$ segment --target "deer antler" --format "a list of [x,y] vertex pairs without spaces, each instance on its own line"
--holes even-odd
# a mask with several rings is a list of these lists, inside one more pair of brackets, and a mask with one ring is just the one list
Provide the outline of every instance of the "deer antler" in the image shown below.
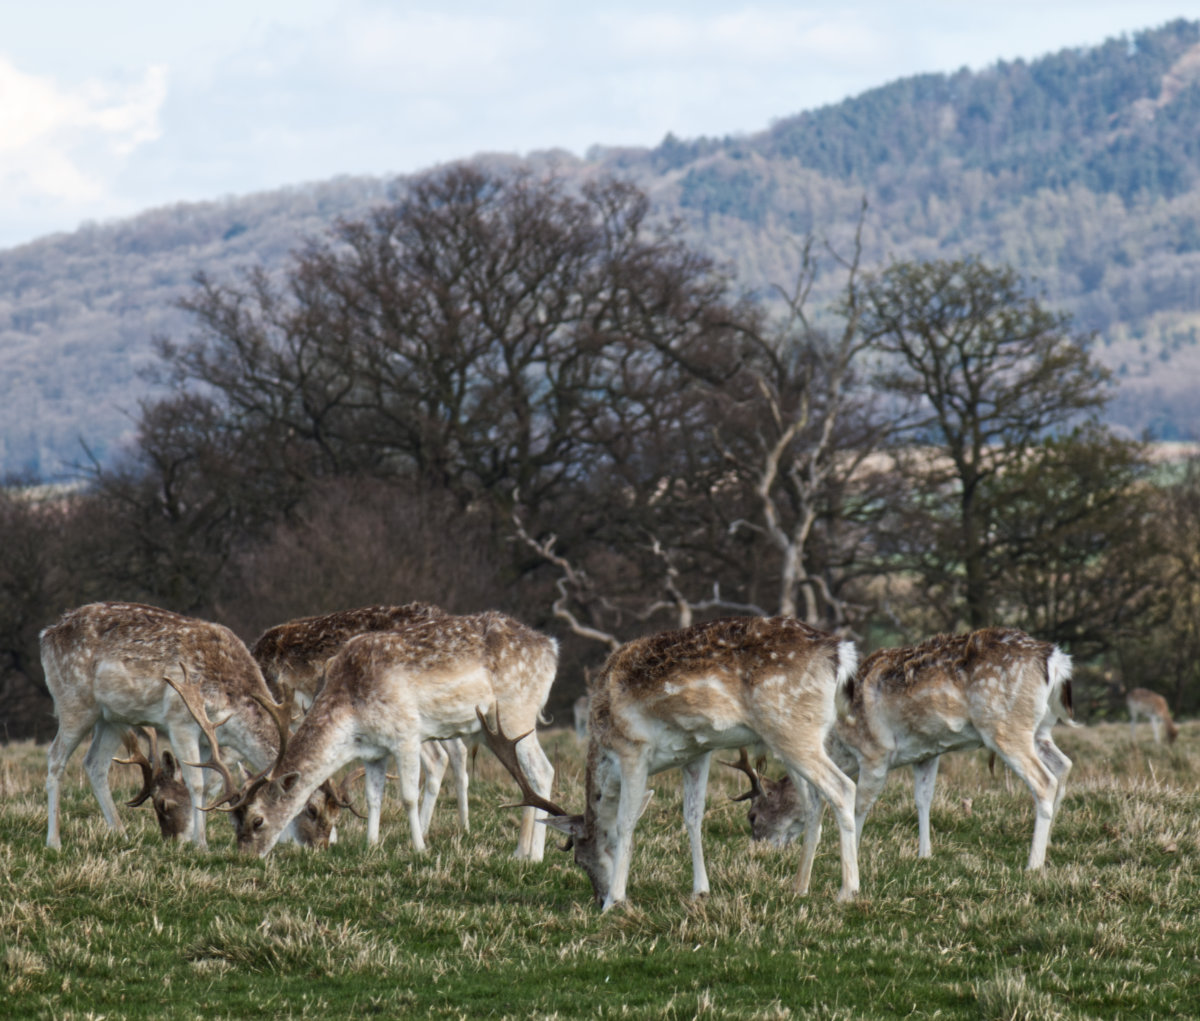
[[491,730],[484,715],[477,705],[476,714],[480,721],[485,739],[489,747],[517,783],[524,797],[523,801],[501,807],[528,807],[539,808],[554,816],[565,816],[571,814],[539,794],[533,788],[518,760],[515,751],[516,744],[531,732],[523,734],[516,738],[509,738],[503,733],[498,707],[496,711],[496,731]]
[[326,787],[329,797],[341,808],[347,809],[358,818],[366,820],[367,816],[360,812],[350,800],[349,791],[350,784],[365,773],[365,769],[360,768],[344,777],[340,783],[336,783],[331,778],[322,785]]
[[[150,760],[142,752],[136,733],[132,730],[127,730],[122,739],[126,752],[131,757],[124,759],[114,757],[113,761],[118,763],[139,766],[142,772],[143,788],[134,798],[124,803],[129,807],[138,807],[151,795],[153,786],[156,755],[155,743],[152,739]],[[146,728],[150,734],[154,733],[152,729]]]
[[740,750],[740,757],[737,763],[720,760],[723,764],[743,772],[748,776],[751,784],[750,791],[732,798],[735,802],[764,796],[759,773],[753,767],[750,762],[747,749],[743,746]]
[[[163,678],[178,694],[208,741],[210,748],[209,760],[202,763],[186,763],[191,766],[214,769],[222,776],[225,786],[225,793],[211,805],[201,807],[205,812],[220,808],[224,811],[233,811],[244,799],[228,768],[220,758],[219,745],[215,732],[217,728],[227,722],[229,716],[215,724],[208,718],[198,686],[190,681],[185,664],[181,660],[180,665],[183,677],[180,682],[167,675]],[[227,802],[234,802],[227,808],[221,808]]]
[[295,700],[295,688],[288,687],[284,700],[279,704],[252,691],[251,696],[268,714],[276,725],[279,738],[279,744],[276,761],[272,766],[272,770],[281,763],[291,734],[290,726]]

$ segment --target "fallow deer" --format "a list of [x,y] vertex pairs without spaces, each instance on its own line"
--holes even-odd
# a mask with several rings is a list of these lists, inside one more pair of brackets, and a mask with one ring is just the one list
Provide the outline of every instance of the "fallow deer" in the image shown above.
[[586,693],[578,697],[573,704],[573,721],[575,737],[582,743],[586,743],[588,734],[589,697]]
[[[855,646],[790,618],[728,618],[630,641],[611,654],[591,692],[585,807],[583,815],[571,815],[544,797],[526,777],[513,739],[506,738],[498,718],[495,730],[484,723],[485,736],[524,792],[523,804],[548,811],[547,823],[568,834],[576,860],[590,878],[595,899],[605,909],[626,899],[634,827],[649,800],[646,778],[667,768],[682,767],[685,822],[691,846],[694,896],[710,891],[701,844],[701,826],[711,751],[762,742],[783,761],[794,782],[808,781],[833,806],[839,825],[842,874],[841,899],[853,898],[859,886],[853,806],[854,785],[827,755],[824,742],[836,716],[836,705],[845,702],[857,660]],[[814,808],[795,885],[800,894],[808,891],[820,817]]]
[[440,608],[429,604],[410,603],[401,606],[378,605],[295,619],[268,629],[260,635],[251,648],[251,653],[258,664],[275,701],[281,702],[289,690],[294,691],[296,706],[304,711],[311,704],[322,681],[326,664],[350,638],[366,632],[395,630],[446,616]]
[[1149,721],[1155,743],[1161,743],[1161,730],[1165,729],[1168,743],[1174,743],[1178,735],[1178,726],[1173,722],[1166,699],[1159,694],[1144,688],[1135,688],[1126,694],[1126,703],[1130,717],[1130,725],[1131,739],[1136,742],[1136,725],[1139,718],[1144,718]]
[[190,840],[193,832],[193,806],[187,787],[183,782],[180,764],[169,749],[163,749],[160,755],[157,745],[157,733],[151,726],[142,729],[148,740],[149,757],[143,753],[135,730],[127,730],[122,738],[128,759],[114,758],[115,762],[128,765],[138,765],[142,774],[143,786],[139,793],[125,803],[129,807],[137,807],[150,799],[164,840]]
[[[402,629],[417,623],[445,617],[446,613],[435,605],[414,602],[402,605],[378,605],[298,618],[268,629],[255,642],[251,651],[277,701],[289,691],[294,691],[296,705],[303,710],[311,704],[322,682],[326,664],[349,639],[363,633]],[[460,825],[469,832],[467,747],[459,738],[441,742],[428,742],[422,746],[421,761],[425,778],[420,813],[423,834],[427,834],[447,765],[454,775]]]
[[[855,816],[857,836],[891,769],[911,764],[918,814],[920,858],[931,855],[930,813],[939,756],[944,752],[983,745],[996,754],[1026,783],[1035,798],[1036,818],[1028,865],[1031,870],[1043,866],[1052,822],[1062,799],[1071,762],[1054,743],[1050,731],[1056,720],[1075,726],[1071,717],[1070,658],[1053,644],[1035,639],[1016,629],[991,628],[960,636],[939,636],[913,647],[880,650],[865,659],[855,681],[849,712],[837,720],[830,741],[830,754],[844,769],[858,774]],[[794,836],[809,807],[786,778],[778,783],[757,776],[744,759],[738,766],[752,778],[750,819],[754,838],[784,844]]]
[[[377,842],[387,757],[394,756],[399,768],[400,789],[416,850],[426,850],[417,806],[421,745],[426,740],[468,736],[480,730],[476,709],[492,713],[498,709],[529,731],[516,754],[540,794],[549,794],[554,771],[533,733],[556,672],[557,652],[555,641],[498,612],[432,619],[400,631],[367,632],[350,639],[327,665],[325,680],[295,733],[282,747],[272,770],[251,780],[241,790],[228,790],[229,809],[243,816],[238,845],[242,850],[266,856],[313,789],[342,766],[357,758],[365,764],[368,811],[368,842]],[[517,856],[540,861],[546,836],[531,808],[522,821]]]
[[226,743],[257,770],[273,761],[280,745],[276,726],[259,701],[270,697],[261,672],[243,643],[226,627],[142,604],[104,601],[71,610],[41,632],[41,655],[48,689],[53,698],[60,726],[47,754],[48,847],[60,848],[59,813],[61,779],[69,756],[90,731],[92,739],[84,761],[86,774],[110,828],[123,833],[108,783],[111,760],[128,726],[151,726],[166,735],[183,766],[182,773],[192,803],[194,844],[207,847],[202,803],[203,773],[196,765],[201,733],[189,710],[164,679],[188,673],[199,687],[207,710],[224,718]]
[[[289,824],[281,838],[303,845],[323,849],[337,842],[337,821],[343,808],[347,808],[361,818],[365,818],[350,802],[348,790],[351,781],[361,774],[361,770],[338,784],[330,777],[311,793],[304,807]],[[185,674],[180,680],[166,675],[165,680],[178,693],[202,732],[210,750],[210,759],[199,766],[217,770],[224,780],[225,792],[217,801],[203,809],[206,813],[233,799],[238,789],[228,768],[221,758],[217,730],[225,721],[215,724],[209,719],[204,704],[204,696],[198,685]],[[290,690],[283,703],[275,703],[256,696],[256,700],[277,724],[281,752],[286,745],[290,732],[294,694]],[[230,815],[239,847],[247,839],[244,814],[235,811]],[[273,766],[274,761],[255,776],[244,780],[245,784],[252,784],[268,774]]]

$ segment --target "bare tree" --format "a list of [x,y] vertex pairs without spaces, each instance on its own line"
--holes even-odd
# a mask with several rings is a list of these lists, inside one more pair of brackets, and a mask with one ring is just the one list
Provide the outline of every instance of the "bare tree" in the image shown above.
[[[907,439],[915,453],[906,468],[912,491],[927,503],[940,498],[947,511],[936,529],[931,523],[923,530],[941,532],[947,540],[932,557],[922,557],[923,581],[959,610],[966,625],[976,629],[994,622],[996,592],[988,577],[994,558],[995,519],[1004,504],[1003,481],[1053,431],[1070,425],[1104,404],[1107,373],[1089,354],[1090,338],[1072,332],[1068,317],[1052,312],[1027,293],[1024,283],[1012,268],[993,268],[971,259],[958,261],[900,262],[868,280],[861,293],[860,329],[886,358],[876,378],[881,388],[908,406]],[[900,529],[912,535],[911,521]]]

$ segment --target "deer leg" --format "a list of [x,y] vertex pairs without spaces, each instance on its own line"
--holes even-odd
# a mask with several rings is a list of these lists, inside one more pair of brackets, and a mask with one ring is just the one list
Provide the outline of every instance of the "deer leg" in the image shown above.
[[[806,780],[803,784],[794,789],[804,792],[806,804],[805,811],[805,830],[802,843],[801,862],[794,885],[798,895],[806,895],[809,889],[812,869],[816,852],[820,842],[822,819],[825,806],[825,801],[814,786]],[[793,786],[797,782],[793,779]]]
[[121,731],[101,720],[94,725],[92,740],[84,759],[85,771],[93,791],[99,803],[105,820],[109,827],[119,833],[125,833],[124,824],[118,815],[111,791],[109,776],[114,754],[118,752],[121,742]]
[[[825,752],[820,742],[815,742],[806,755],[791,755],[775,750],[776,755],[783,760],[793,783],[799,788],[803,781],[808,781],[830,805],[835,815],[839,830],[842,877],[838,900],[853,900],[859,889],[856,825],[854,812],[855,784],[835,764]],[[811,857],[815,855],[815,840],[808,846],[813,827],[809,825],[806,830],[803,858],[811,863]],[[801,873],[797,875],[796,890],[801,895],[807,893],[807,876],[802,862]],[[863,774],[860,769],[860,783]]]
[[420,753],[420,759],[424,772],[424,786],[420,809],[420,827],[423,835],[428,833],[434,808],[439,794],[442,780],[449,761],[449,756],[441,741],[430,740],[422,743]]
[[[195,729],[174,729],[168,726],[167,734],[181,768],[182,779],[189,792],[193,808],[193,822],[192,839],[195,846],[201,849],[207,849],[206,830],[207,813],[201,808],[206,802],[206,770],[191,764],[200,762],[200,737]],[[209,757],[215,756],[216,752],[210,748]]]
[[705,866],[701,836],[701,826],[704,813],[706,792],[712,753],[707,753],[683,766],[683,809],[685,826],[689,837],[693,868],[693,896],[707,895],[710,888]]
[[48,814],[47,847],[61,849],[60,826],[60,796],[62,776],[67,762],[93,724],[92,718],[70,726],[60,713],[58,732],[48,750],[46,787],[48,802]]
[[464,832],[469,832],[469,813],[468,790],[469,784],[468,761],[468,746],[462,738],[455,738],[443,743],[449,759],[450,767],[454,777],[459,820]]
[[623,761],[621,767],[621,779],[617,810],[615,851],[613,859],[612,882],[603,906],[604,910],[625,899],[632,854],[634,828],[647,803],[647,767],[645,761],[639,758],[631,762]]
[[[395,756],[399,767],[399,782],[401,799],[408,817],[415,851],[423,852],[427,849],[421,830],[419,806],[418,802],[420,787],[420,744],[416,742],[406,742]],[[382,770],[385,759],[379,765]]]
[[[367,830],[367,844],[377,844],[380,838],[380,824],[383,798],[387,775],[387,756],[385,755],[375,760],[363,762],[365,797],[368,809]],[[420,759],[419,752],[414,758],[415,771],[419,774]],[[403,759],[398,754],[396,758],[401,767],[401,775],[403,783]],[[415,836],[419,838],[419,815],[416,824],[418,828]],[[415,788],[419,776],[412,781]]]
[[1054,813],[1057,783],[1055,776],[1039,756],[1034,741],[1030,740],[1028,745],[1006,748],[998,743],[995,750],[1009,768],[1027,785],[1035,800],[1035,821],[1033,837],[1027,868],[1031,870],[1043,867]]
[[[546,799],[550,798],[553,783],[554,769],[538,741],[536,733],[532,733],[516,745],[515,752],[518,762],[536,793]],[[537,820],[545,817],[546,813],[540,809],[526,807],[522,813],[521,827],[516,857],[537,861],[543,861],[546,832],[546,826],[537,824]]]
[[1151,726],[1153,739],[1155,744],[1161,743],[1161,726],[1160,719],[1155,715],[1150,715],[1148,718]]
[[919,840],[918,857],[928,859],[931,855],[931,829],[930,822],[931,804],[933,799],[939,760],[938,755],[923,762],[913,764],[914,793],[918,816]]
[[865,819],[879,796],[886,782],[889,770],[887,758],[861,760],[854,797],[855,803],[855,824],[856,840],[860,841]]
[[1065,781],[1073,765],[1072,761],[1059,749],[1048,732],[1038,735],[1036,742],[1036,747],[1039,758],[1055,777],[1056,786],[1053,811],[1056,816],[1065,793]]

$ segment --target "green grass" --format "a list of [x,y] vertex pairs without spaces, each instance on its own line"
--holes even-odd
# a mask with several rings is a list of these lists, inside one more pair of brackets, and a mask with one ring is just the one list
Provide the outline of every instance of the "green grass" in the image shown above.
[[[1174,748],[1132,747],[1124,724],[1056,733],[1076,766],[1041,875],[1024,872],[1032,825],[1032,799],[1010,778],[989,776],[982,754],[951,755],[943,762],[933,814],[934,858],[919,861],[908,771],[894,775],[867,824],[860,856],[863,894],[853,905],[835,903],[839,872],[834,826],[827,821],[809,898],[796,898],[789,889],[800,849],[778,851],[749,844],[743,806],[728,801],[741,777],[714,770],[705,841],[713,894],[694,902],[677,773],[656,778],[657,795],[638,829],[629,905],[600,914],[581,871],[551,845],[541,865],[513,861],[518,814],[493,809],[515,793],[497,763],[481,754],[471,792],[473,833],[460,834],[451,796],[438,806],[429,855],[414,855],[395,799],[385,805],[382,846],[366,847],[362,822],[345,822],[341,843],[326,853],[280,847],[266,861],[238,857],[225,819],[210,819],[210,851],[161,845],[150,812],[122,808],[129,839],[108,833],[75,756],[64,789],[63,852],[45,850],[44,749],[21,743],[0,749],[0,1016],[56,1019],[304,1017],[687,1018],[1168,1018],[1200,1015],[1200,725],[1191,724]],[[568,733],[554,733],[547,743],[558,770],[556,799],[581,805],[582,756]],[[124,790],[134,790],[132,774],[113,774]]]

